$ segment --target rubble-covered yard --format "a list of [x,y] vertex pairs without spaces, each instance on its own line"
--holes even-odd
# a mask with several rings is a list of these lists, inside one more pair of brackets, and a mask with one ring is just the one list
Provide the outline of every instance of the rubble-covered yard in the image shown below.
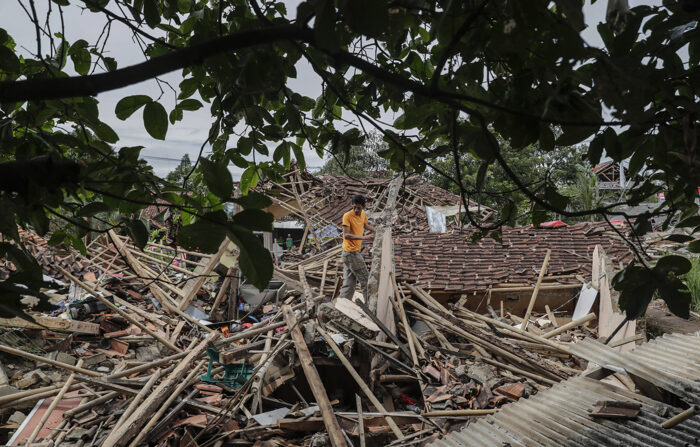
[[[310,235],[336,222],[341,214],[327,211],[332,190],[356,190],[369,196],[368,213],[382,227],[366,256],[370,271],[370,297],[366,304],[358,292],[353,301],[337,297],[342,276],[337,238],[312,238],[319,251],[302,259],[290,252],[280,261],[268,289],[260,292],[243,282],[236,265],[236,247],[226,240],[215,254],[204,255],[150,242],[142,252],[127,238],[112,231],[98,236],[88,246],[87,256],[47,245],[45,240],[26,230],[21,235],[57,288],[47,292],[58,309],[51,314],[33,312],[34,323],[18,318],[0,320],[0,443],[12,445],[193,446],[347,446],[424,445],[439,439],[446,444],[464,442],[450,433],[468,433],[472,423],[483,434],[484,418],[522,418],[523,424],[534,424],[529,413],[507,410],[515,402],[546,402],[549,388],[556,397],[571,383],[585,392],[586,387],[618,389],[614,403],[590,405],[590,414],[571,416],[589,428],[609,421],[600,412],[612,408],[621,420],[634,420],[632,406],[655,399],[665,405],[665,415],[645,416],[645,430],[663,430],[660,422],[698,403],[699,395],[669,387],[638,365],[604,368],[617,357],[633,362],[628,353],[645,339],[644,331],[619,313],[610,281],[617,265],[630,257],[630,252],[606,225],[590,224],[544,229],[523,228],[505,229],[502,242],[487,240],[472,244],[467,227],[461,229],[448,209],[444,235],[430,232],[426,206],[444,210],[459,206],[459,199],[444,191],[380,180],[353,186],[351,179],[320,178],[294,171],[273,193],[277,218],[289,213],[304,221]],[[680,424],[673,432],[686,441],[697,434],[693,424],[689,436]],[[696,391],[697,367],[683,370]],[[547,429],[543,436],[523,445],[547,445]],[[488,219],[490,214],[474,205],[479,219]],[[552,444],[562,440],[550,430]]]

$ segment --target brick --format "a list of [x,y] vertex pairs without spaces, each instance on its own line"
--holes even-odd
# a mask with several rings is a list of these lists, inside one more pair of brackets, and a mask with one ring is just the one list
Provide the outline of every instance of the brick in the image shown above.
[[520,382],[514,382],[516,383],[507,384],[494,389],[493,392],[498,395],[504,396],[513,400],[517,400],[521,398],[525,390],[525,386]]

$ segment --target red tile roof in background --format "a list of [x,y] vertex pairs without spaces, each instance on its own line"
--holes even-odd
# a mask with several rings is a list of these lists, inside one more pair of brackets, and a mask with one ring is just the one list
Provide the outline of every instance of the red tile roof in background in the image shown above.
[[[487,237],[472,244],[469,231],[442,234],[426,232],[394,236],[396,280],[410,282],[427,289],[453,291],[485,290],[488,286],[500,283],[535,282],[548,248],[552,250],[547,276],[578,274],[590,275],[593,249],[600,244],[615,263],[631,261],[633,252],[618,235],[614,233],[606,223],[580,223],[575,225],[553,228],[503,227],[501,243]],[[576,282],[570,278],[563,282]]]

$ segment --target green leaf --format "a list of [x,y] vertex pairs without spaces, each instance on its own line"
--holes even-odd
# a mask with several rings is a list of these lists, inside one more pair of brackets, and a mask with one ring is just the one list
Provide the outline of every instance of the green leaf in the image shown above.
[[144,0],[144,7],[143,11],[147,24],[152,28],[154,28],[160,23],[161,19],[159,8],[156,0]]
[[305,158],[304,156],[302,147],[299,146],[293,143],[290,143],[294,152],[295,158],[299,167],[302,171],[306,169]]
[[639,285],[624,289],[620,296],[619,300],[620,306],[625,312],[627,320],[633,320],[642,316],[645,312],[654,295],[656,289],[652,282],[642,282]]
[[338,35],[335,30],[336,14],[334,2],[326,1],[321,1],[316,3],[316,16],[314,22],[314,35],[315,41],[320,47],[330,51],[336,51],[340,48],[340,43]]
[[258,179],[258,174],[256,166],[249,166],[243,173],[240,180],[240,189],[243,195],[246,195],[251,188],[257,187]]
[[240,252],[238,261],[242,272],[248,280],[260,290],[265,289],[268,285],[273,273],[272,259],[269,252],[265,249],[260,240],[253,233],[238,226],[234,225],[229,233],[229,237],[238,247]]
[[70,241],[73,248],[74,248],[80,252],[85,257],[87,253],[85,244],[84,243],[81,238],[76,236],[71,233],[66,233],[66,235]]
[[116,143],[119,139],[119,138],[115,131],[109,126],[103,122],[100,122],[92,126],[92,128],[100,139],[108,143]]
[[178,231],[177,238],[178,245],[189,250],[196,250],[205,253],[216,253],[227,233],[227,219],[223,210],[205,214],[205,215],[192,224],[184,226]]
[[201,169],[203,174],[204,181],[210,191],[224,201],[226,201],[232,196],[233,183],[232,178],[227,166],[227,162],[214,162],[205,158],[200,158]]
[[694,240],[694,238],[690,236],[681,234],[672,234],[665,238],[668,240],[674,242],[682,243]]
[[10,73],[14,74],[19,73],[20,69],[20,62],[15,53],[4,45],[0,44],[0,70],[6,73]]
[[183,118],[183,110],[179,108],[176,107],[171,111],[169,115],[169,119],[170,123],[174,125],[177,122],[182,120]]
[[660,258],[655,266],[654,265],[653,271],[667,277],[668,273],[672,273],[676,276],[686,273],[692,268],[691,262],[685,257],[677,255],[671,255]]
[[141,95],[133,95],[121,99],[117,104],[115,109],[115,113],[117,117],[121,120],[125,120],[140,108],[149,103],[153,101],[149,96]]
[[283,141],[278,146],[275,150],[273,154],[273,161],[278,162],[283,161],[285,169],[289,169],[291,161],[289,142]]
[[76,72],[81,75],[87,75],[91,66],[91,55],[89,51],[84,48],[72,53],[72,48],[71,47],[70,57],[73,62]]
[[476,185],[477,193],[481,192],[482,190],[487,171],[490,164],[488,161],[483,161],[480,165],[477,172],[476,181]]
[[690,227],[694,227],[698,225],[700,225],[700,216],[691,216],[689,217],[684,219],[677,224],[677,227],[681,228]]
[[93,216],[96,214],[103,212],[107,212],[111,209],[105,203],[101,202],[93,202],[84,206],[76,212],[76,217],[86,217]]
[[140,219],[134,219],[127,222],[127,226],[129,234],[135,245],[142,251],[146,245],[148,241],[149,234],[147,229],[145,225]]
[[595,133],[598,128],[586,126],[570,126],[562,126],[563,133],[556,140],[556,144],[559,146],[571,146],[581,142]]
[[246,209],[262,209],[268,207],[272,205],[272,200],[268,197],[263,194],[254,191],[250,191],[247,195],[243,196],[233,199],[234,202],[239,204]]
[[203,105],[199,100],[193,99],[185,99],[178,104],[177,107],[183,110],[194,111],[199,109],[203,107]]
[[691,296],[682,281],[675,277],[673,280],[666,281],[658,288],[659,295],[666,303],[670,311],[677,316],[687,319],[690,317],[689,313],[691,300]]
[[389,19],[387,0],[346,0],[342,3],[344,7],[342,10],[347,20],[351,27],[359,32],[373,37],[377,37],[387,30]]
[[48,245],[51,246],[56,246],[64,242],[66,237],[66,232],[62,230],[58,230],[53,232],[53,233],[48,241]]
[[150,102],[145,105],[143,115],[143,119],[146,130],[153,138],[160,140],[164,140],[168,129],[168,116],[164,107],[159,102]]
[[259,209],[246,209],[234,215],[233,220],[234,223],[252,231],[261,231],[268,232],[272,231],[272,225],[274,217],[271,213],[265,212]]
[[692,253],[700,253],[700,240],[696,240],[692,242],[687,246],[688,251]]

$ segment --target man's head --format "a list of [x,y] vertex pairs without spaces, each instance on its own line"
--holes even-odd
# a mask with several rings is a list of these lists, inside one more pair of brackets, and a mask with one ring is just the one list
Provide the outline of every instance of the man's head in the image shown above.
[[353,199],[353,209],[355,213],[355,214],[359,216],[364,208],[366,203],[366,200],[364,196],[360,195],[356,195]]

